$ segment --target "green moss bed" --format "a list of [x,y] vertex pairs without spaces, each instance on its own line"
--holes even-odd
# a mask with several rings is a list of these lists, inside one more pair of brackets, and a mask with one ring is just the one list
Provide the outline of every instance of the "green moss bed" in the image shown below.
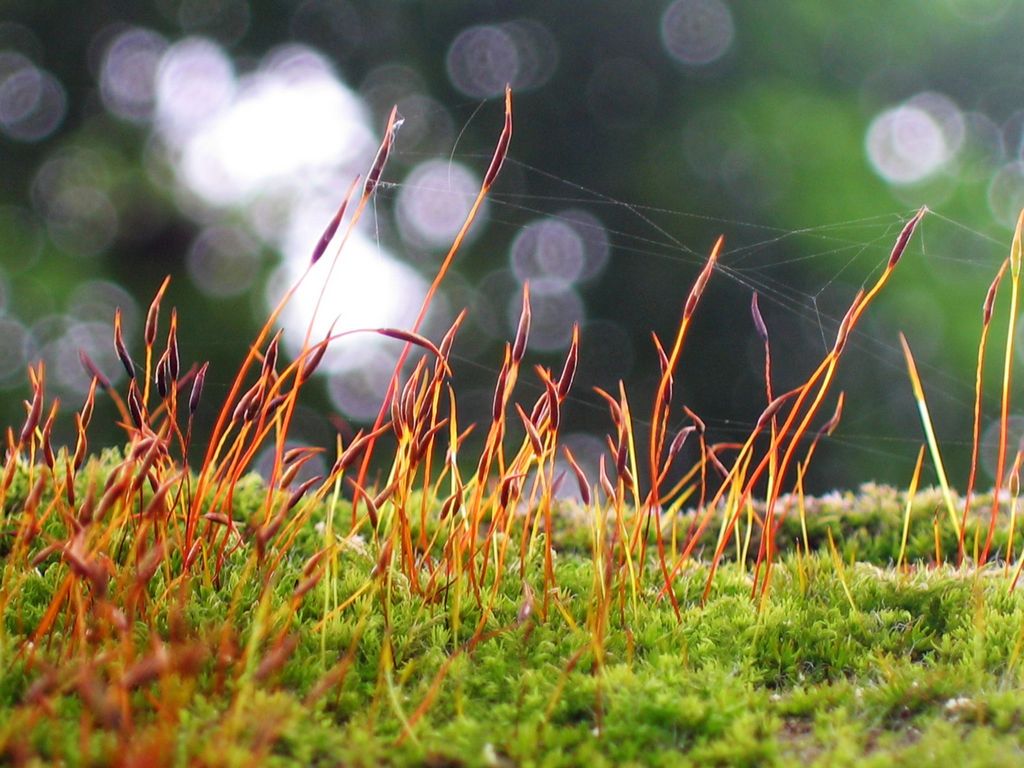
[[[906,573],[893,568],[903,527],[902,493],[871,485],[856,493],[808,500],[809,556],[790,547],[780,554],[765,601],[751,600],[752,566],[728,560],[718,570],[706,605],[701,599],[708,573],[705,553],[682,568],[675,583],[680,616],[658,593],[663,583],[653,553],[635,601],[626,588],[609,612],[599,654],[594,641],[593,601],[595,569],[588,531],[573,508],[557,510],[556,584],[543,617],[542,596],[527,594],[543,585],[543,562],[510,563],[482,641],[468,643],[480,613],[471,595],[425,603],[397,574],[383,586],[374,545],[359,538],[343,541],[335,578],[320,580],[281,627],[269,627],[281,607],[289,605],[307,559],[322,543],[323,510],[317,512],[272,575],[253,579],[245,546],[229,554],[221,579],[194,582],[181,617],[168,607],[165,624],[133,628],[140,647],[160,636],[171,648],[200,646],[196,664],[130,690],[132,722],[104,716],[88,685],[114,696],[117,669],[96,660],[96,672],[84,682],[80,661],[68,680],[40,692],[45,674],[61,681],[68,664],[53,647],[25,648],[68,567],[58,558],[15,573],[6,561],[3,574],[4,622],[0,648],[0,746],[4,763],[39,765],[490,765],[1012,765],[1024,762],[1024,695],[1021,660],[1024,590],[1011,591],[1006,565],[997,558],[982,569],[935,563],[935,491],[922,492],[914,503]],[[268,672],[254,660],[225,675],[226,660],[243,648],[267,645],[279,630],[290,638],[286,662]],[[241,520],[263,499],[255,479],[240,485],[235,502]],[[321,624],[325,595],[340,602],[362,591],[333,621]],[[796,514],[787,515],[778,541],[791,543],[801,536]],[[940,551],[953,560],[956,540],[943,532]],[[324,676],[344,668],[338,684],[323,688]],[[20,504],[17,491],[8,498],[8,514]],[[234,640],[225,642],[225,621],[235,629]],[[10,531],[0,542],[6,560]]]

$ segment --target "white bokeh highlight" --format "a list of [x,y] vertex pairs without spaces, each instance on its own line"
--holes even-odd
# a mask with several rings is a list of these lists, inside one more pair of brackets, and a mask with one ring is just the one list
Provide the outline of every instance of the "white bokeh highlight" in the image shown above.
[[233,64],[224,49],[211,41],[200,38],[186,38],[170,47],[160,60],[155,83],[157,125],[166,138],[185,140],[207,119],[215,119],[231,102],[235,95],[236,81]]
[[[416,166],[404,181],[398,193],[396,215],[402,237],[411,245],[431,249],[448,249],[463,224],[479,191],[481,179],[462,164],[437,159],[426,161]],[[478,213],[478,220],[486,217],[486,202]]]
[[964,139],[964,127],[963,118],[947,99],[928,98],[910,101],[882,112],[873,119],[867,131],[865,142],[866,152],[871,165],[877,174],[890,184],[903,185],[923,182],[942,169],[952,160]]
[[[354,174],[357,162],[373,151],[374,137],[369,128],[367,111],[356,95],[336,78],[326,61],[307,49],[291,47],[267,58],[256,72],[239,79],[231,99],[220,95],[232,87],[225,81],[210,96],[214,99],[225,98],[224,106],[211,117],[191,122],[192,130],[183,130],[181,111],[159,103],[158,114],[173,114],[178,118],[159,125],[175,153],[176,166],[185,186],[210,206],[241,206],[261,196],[293,197],[317,181],[323,182],[347,168]],[[177,61],[180,77],[176,84],[165,83],[159,95],[200,90],[205,68]],[[191,53],[207,62],[208,52],[195,49]],[[332,193],[337,196],[344,187],[339,183]]]
[[[269,248],[283,254],[264,291],[268,308],[275,306],[290,287],[298,287],[280,318],[287,353],[297,355],[306,339],[317,344],[332,328],[335,334],[358,328],[411,327],[426,290],[426,280],[386,251],[363,227],[353,232],[339,252],[340,242],[335,242],[307,275],[312,251],[354,177],[367,171],[380,138],[370,123],[370,110],[362,98],[339,79],[329,61],[309,48],[293,44],[270,52],[250,72],[239,76],[222,46],[210,40],[193,36],[165,49],[154,75],[154,132],[165,165],[173,172],[173,190],[184,208],[206,224],[187,255],[188,270],[197,287],[215,297],[239,296],[262,270],[262,252]],[[373,418],[383,389],[373,389],[377,399],[370,405],[345,396],[372,370],[392,371],[402,344],[376,334],[361,333],[333,342],[318,371],[331,374],[331,393],[336,405],[352,418]],[[420,210],[412,225],[433,244],[450,232],[450,217],[439,223]],[[455,168],[451,174],[461,202],[468,173]],[[368,224],[375,213],[370,207],[366,217]]]

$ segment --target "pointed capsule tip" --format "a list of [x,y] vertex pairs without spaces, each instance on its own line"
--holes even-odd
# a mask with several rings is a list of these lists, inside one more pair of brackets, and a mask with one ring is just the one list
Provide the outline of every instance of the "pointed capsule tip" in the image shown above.
[[927,206],[922,206],[917,212],[903,227],[894,245],[889,258],[887,268],[891,270],[896,266],[902,256],[911,237],[924,215],[928,210]]

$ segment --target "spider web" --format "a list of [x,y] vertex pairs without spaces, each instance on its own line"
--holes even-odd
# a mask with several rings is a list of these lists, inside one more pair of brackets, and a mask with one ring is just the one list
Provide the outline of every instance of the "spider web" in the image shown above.
[[[725,234],[726,244],[687,343],[700,349],[682,361],[674,413],[685,403],[697,409],[708,426],[710,440],[726,442],[744,438],[753,427],[760,410],[735,415],[712,408],[705,413],[687,398],[687,381],[702,375],[700,352],[709,348],[697,338],[716,329],[698,320],[703,313],[731,317],[730,324],[745,325],[753,347],[736,351],[751,358],[748,394],[752,403],[764,389],[762,360],[749,310],[750,295],[756,291],[769,328],[775,393],[804,381],[831,345],[840,322],[858,288],[868,288],[885,265],[896,237],[915,210],[907,209],[792,228],[622,200],[510,157],[506,162],[530,185],[557,190],[542,195],[497,189],[489,196],[488,228],[510,241],[526,222],[539,217],[557,220],[566,207],[584,208],[604,223],[612,251],[608,273],[639,267],[658,270],[677,287],[656,294],[658,306],[649,308],[663,340],[671,337],[689,287],[717,234]],[[851,337],[828,403],[846,389],[846,407],[840,427],[825,441],[817,487],[824,490],[831,477],[846,485],[874,479],[905,485],[924,437],[897,336],[905,330],[915,353],[949,474],[962,488],[971,444],[975,347],[981,328],[981,304],[988,286],[1009,248],[1009,232],[980,230],[943,212],[931,210],[919,227],[892,280]],[[998,303],[990,337],[983,428],[998,417],[998,374],[1005,338],[1005,302]],[[493,357],[463,355],[456,344],[454,356],[458,366],[494,376],[498,367]],[[635,376],[657,372],[657,360],[651,344],[636,346]],[[577,387],[570,401],[582,412],[606,412],[598,395]],[[955,306],[962,317],[968,305],[968,327],[942,330],[944,307]],[[588,311],[615,320],[615,308],[587,303]],[[540,389],[525,376],[520,380],[524,399]],[[644,400],[635,405],[634,423],[643,427]],[[956,335],[960,354],[951,354],[944,339]],[[403,185],[390,183],[380,194],[393,196]],[[457,264],[477,258],[470,245]],[[818,423],[827,420],[832,405],[825,405]],[[477,163],[485,156],[463,155]],[[634,335],[651,330],[630,328]]]

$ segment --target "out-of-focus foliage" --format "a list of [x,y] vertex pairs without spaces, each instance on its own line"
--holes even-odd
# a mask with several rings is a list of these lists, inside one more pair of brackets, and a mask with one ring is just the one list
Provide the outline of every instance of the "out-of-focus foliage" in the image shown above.
[[[969,440],[972,367],[984,292],[1008,246],[1010,228],[1024,199],[1024,72],[1018,42],[1024,9],[1008,0],[729,2],[357,2],[346,0],[163,0],[119,3],[7,2],[0,23],[0,413],[6,424],[18,420],[27,362],[46,359],[50,388],[77,405],[87,385],[77,354],[82,348],[118,383],[111,333],[114,307],[121,306],[130,343],[139,344],[144,303],[166,273],[175,276],[168,300],[179,307],[184,359],[211,362],[208,388],[225,388],[272,296],[297,275],[353,175],[365,171],[392,104],[405,118],[368,226],[349,245],[330,284],[322,325],[404,325],[457,228],[500,126],[499,94],[507,81],[515,89],[516,129],[510,160],[448,283],[436,328],[464,305],[472,312],[456,350],[464,419],[485,418],[501,342],[513,333],[522,281],[529,278],[535,303],[531,356],[550,365],[563,353],[572,321],[583,323],[579,399],[568,412],[582,461],[602,447],[586,430],[605,416],[588,388],[625,379],[642,413],[658,368],[648,332],[671,333],[698,264],[719,232],[728,243],[683,361],[677,396],[704,417],[716,441],[756,419],[764,404],[763,361],[747,308],[752,288],[758,290],[773,343],[777,392],[806,375],[854,292],[884,261],[902,220],[923,202],[935,210],[857,339],[841,383],[849,390],[847,418],[820,456],[818,487],[875,477],[906,483],[921,433],[895,336],[901,328],[915,346],[940,440],[953,457]],[[341,351],[295,427],[303,439],[330,445],[336,426],[323,417],[334,412],[356,422],[374,413],[396,349],[362,342]],[[302,340],[314,292],[287,319]],[[71,434],[67,418],[54,437]]]

